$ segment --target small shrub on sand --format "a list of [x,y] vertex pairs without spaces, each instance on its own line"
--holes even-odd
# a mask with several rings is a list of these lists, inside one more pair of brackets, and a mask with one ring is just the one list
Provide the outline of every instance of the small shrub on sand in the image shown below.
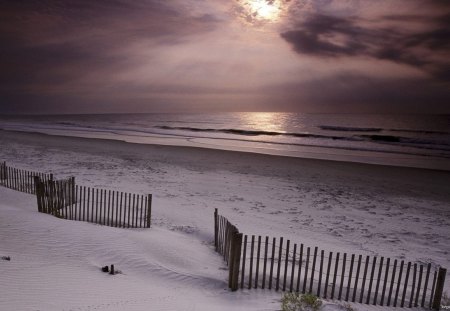
[[322,301],[316,296],[311,294],[307,294],[301,295],[297,293],[285,293],[281,300],[282,306],[282,311],[315,311],[319,310],[320,306],[322,305]]

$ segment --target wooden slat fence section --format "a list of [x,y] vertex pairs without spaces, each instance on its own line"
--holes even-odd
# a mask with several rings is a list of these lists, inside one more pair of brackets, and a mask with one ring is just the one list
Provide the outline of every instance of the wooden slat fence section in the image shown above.
[[31,194],[36,194],[35,191],[34,177],[39,177],[40,179],[45,181],[53,179],[53,174],[47,174],[10,167],[6,165],[6,162],[2,162],[0,165],[0,186],[12,189],[18,191]]
[[64,219],[90,222],[114,227],[131,228],[149,228],[151,224],[151,213],[152,195],[140,195],[108,190],[76,185],[73,178],[55,181],[53,180],[41,181],[37,176],[35,180],[38,206],[39,211],[45,213]]
[[[236,262],[240,261],[239,271],[235,274],[241,279],[235,281],[241,289],[264,288],[311,293],[320,297],[384,306],[394,306],[435,308],[440,304],[445,278],[446,269],[429,264],[402,262],[398,271],[397,260],[381,257],[364,256],[352,254],[327,252],[316,247],[312,248],[281,238],[271,240],[267,237],[244,235],[239,258]],[[216,249],[224,258],[228,262],[231,254],[229,246],[232,240],[230,232],[239,232],[235,226],[229,223],[226,218],[218,214],[216,209],[215,214],[215,220],[218,224]],[[260,255],[260,250],[264,250],[264,256]],[[391,294],[394,287],[397,294]],[[434,278],[429,276],[434,273]],[[306,254],[302,251],[306,248]]]

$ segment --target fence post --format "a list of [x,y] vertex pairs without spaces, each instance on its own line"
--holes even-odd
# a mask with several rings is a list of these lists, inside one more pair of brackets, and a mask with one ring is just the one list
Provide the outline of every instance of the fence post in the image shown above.
[[70,205],[72,205],[76,203],[75,198],[75,178],[73,175],[71,178],[71,183],[70,200]]
[[40,190],[40,180],[38,176],[34,176],[34,181],[36,197],[37,198],[38,212],[42,212],[42,202],[41,200],[42,194]]
[[440,310],[441,305],[441,301],[445,280],[447,270],[444,268],[440,267],[438,273],[435,290],[433,302],[432,307],[433,310]]
[[147,228],[150,228],[151,224],[151,214],[152,198],[152,194],[148,194],[147,207]]
[[6,163],[5,161],[0,164],[0,179],[2,180],[6,180],[7,178],[6,167]]
[[233,274],[235,250],[235,241],[234,237],[237,232],[238,231],[234,228],[230,226],[230,230],[231,232],[227,235],[226,239],[230,241],[228,242],[229,248],[229,253],[228,261],[229,275],[228,286],[231,290],[232,286],[233,280]]
[[242,245],[243,234],[236,231],[233,235],[233,241],[232,246],[233,244],[234,249],[233,253],[234,255],[232,259],[233,263],[233,268],[231,272],[232,279],[231,286],[231,290],[234,291],[238,290],[238,286],[239,282],[238,281],[240,269],[240,264]]
[[215,208],[214,215],[214,243],[216,251],[217,251],[218,247],[218,210],[219,209]]

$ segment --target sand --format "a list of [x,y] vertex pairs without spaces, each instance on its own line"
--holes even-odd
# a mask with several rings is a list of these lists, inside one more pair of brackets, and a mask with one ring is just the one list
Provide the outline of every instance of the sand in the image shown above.
[[[226,266],[213,249],[213,211],[215,207],[246,233],[288,238],[295,242],[334,251],[383,256],[412,261],[433,262],[450,268],[450,246],[446,239],[450,234],[450,172],[286,157],[197,148],[134,144],[125,142],[0,131],[0,159],[15,167],[53,173],[58,177],[76,176],[77,184],[154,195],[153,226],[150,230],[125,230],[63,220],[37,213],[33,196],[0,188],[1,256],[10,255],[13,261],[0,261],[0,273],[5,281],[0,286],[0,310],[270,310],[279,310],[280,293],[258,290],[231,293],[226,290]],[[123,274],[112,276],[101,274],[99,267],[114,262]],[[354,304],[360,310],[380,310],[369,306]],[[339,310],[337,306],[330,302],[323,310]],[[450,286],[450,277],[447,275],[446,289]]]

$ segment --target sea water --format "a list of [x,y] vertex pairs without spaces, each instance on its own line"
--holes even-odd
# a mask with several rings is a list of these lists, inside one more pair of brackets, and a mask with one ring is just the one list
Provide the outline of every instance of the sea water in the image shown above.
[[274,113],[266,112],[238,112],[234,113],[177,114],[173,113],[111,114],[60,115],[36,116],[0,116],[0,128],[6,130],[47,133],[45,134],[120,140],[134,143],[174,145],[240,151],[287,156],[390,165],[450,170],[450,115],[391,115]]

